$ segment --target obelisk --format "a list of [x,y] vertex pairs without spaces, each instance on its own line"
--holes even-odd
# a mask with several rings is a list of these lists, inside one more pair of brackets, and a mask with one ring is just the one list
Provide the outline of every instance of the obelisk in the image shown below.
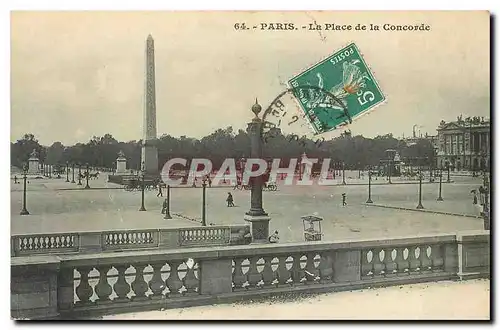
[[151,35],[149,35],[146,42],[146,65],[145,80],[144,103],[143,141],[141,165],[142,163],[146,174],[154,175],[158,175],[158,154],[156,144],[157,135],[156,124],[156,107],[155,84],[155,71],[154,48],[154,41]]

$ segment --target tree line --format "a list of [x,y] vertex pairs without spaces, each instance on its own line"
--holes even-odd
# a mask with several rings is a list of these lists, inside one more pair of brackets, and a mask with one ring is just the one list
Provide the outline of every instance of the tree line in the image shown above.
[[[353,136],[346,134],[318,144],[315,140],[305,139],[295,139],[290,135],[284,135],[278,130],[263,145],[264,158],[278,158],[282,160],[281,167],[287,166],[290,158],[299,158],[305,152],[308,157],[321,159],[330,158],[331,164],[343,162],[346,169],[361,169],[371,166],[378,166],[381,160],[387,158],[386,151],[390,149],[398,152],[403,160],[414,165],[430,165],[434,158],[434,149],[431,142],[423,138],[413,144],[409,145],[403,140],[396,138],[389,134],[368,138],[361,135]],[[40,161],[46,164],[65,166],[65,162],[103,168],[115,168],[117,155],[122,150],[127,160],[127,167],[131,169],[140,169],[142,141],[117,141],[110,133],[100,137],[94,136],[86,143],[78,143],[68,147],[57,141],[49,146],[44,146],[39,143],[34,134],[27,133],[11,145],[11,165],[21,168],[28,160],[32,151],[36,150]],[[212,161],[214,168],[218,168],[226,158],[248,158],[250,154],[250,138],[246,131],[241,129],[235,132],[231,126],[224,129],[218,129],[211,134],[200,139],[192,138],[184,136],[174,137],[167,134],[161,136],[157,141],[159,164],[159,170],[167,160],[176,157],[188,159],[197,158],[207,158]]]

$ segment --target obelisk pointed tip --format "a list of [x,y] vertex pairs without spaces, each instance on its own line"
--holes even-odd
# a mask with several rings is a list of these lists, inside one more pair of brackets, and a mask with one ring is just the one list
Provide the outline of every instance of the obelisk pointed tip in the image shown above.
[[148,34],[147,40],[153,40],[153,38],[151,34]]

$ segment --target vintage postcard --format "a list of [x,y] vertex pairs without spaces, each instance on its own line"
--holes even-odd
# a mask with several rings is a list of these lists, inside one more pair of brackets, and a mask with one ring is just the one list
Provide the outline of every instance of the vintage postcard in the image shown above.
[[58,319],[219,320],[368,320],[490,320],[490,248],[491,180],[490,13],[486,11],[183,11],[119,12],[89,11],[15,11],[11,13],[11,187],[11,317],[16,320]]

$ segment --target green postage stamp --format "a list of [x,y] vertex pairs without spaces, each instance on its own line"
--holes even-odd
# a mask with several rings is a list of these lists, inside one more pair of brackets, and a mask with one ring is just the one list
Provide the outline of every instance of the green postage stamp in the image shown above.
[[[295,89],[293,93],[306,117],[311,124],[316,134],[320,134],[331,131],[368,111],[383,102],[385,98],[378,84],[355,44],[351,44],[336,52],[324,60],[287,81],[290,87]],[[307,88],[301,89],[302,86],[314,86],[318,89]]]

